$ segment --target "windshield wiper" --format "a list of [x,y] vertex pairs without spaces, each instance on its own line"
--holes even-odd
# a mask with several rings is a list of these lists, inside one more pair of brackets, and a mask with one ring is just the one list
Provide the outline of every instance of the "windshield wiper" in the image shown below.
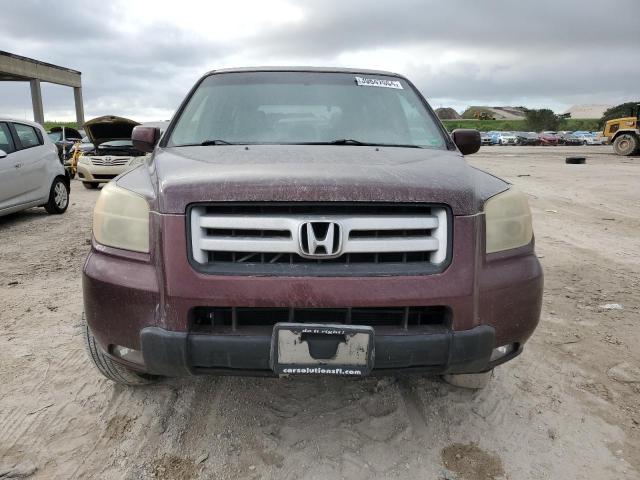
[[213,139],[211,140],[207,140],[199,144],[201,146],[222,145],[233,145],[235,144],[224,140],[217,139]]
[[305,142],[301,144],[308,145],[345,145],[368,146],[398,147],[409,148],[423,148],[419,145],[407,144],[399,144],[383,143],[365,142],[354,139],[343,138],[345,139],[338,139],[330,141],[320,142]]
[[353,139],[349,139],[345,138],[343,139],[338,139],[327,142],[326,141],[327,144],[342,145],[373,145],[373,144],[360,141]]

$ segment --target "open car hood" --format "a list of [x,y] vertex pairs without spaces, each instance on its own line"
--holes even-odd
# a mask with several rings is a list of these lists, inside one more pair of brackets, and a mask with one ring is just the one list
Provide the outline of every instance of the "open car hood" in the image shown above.
[[[69,127],[65,127],[64,132],[66,140],[67,139],[81,139],[82,135],[76,129]],[[63,128],[59,126],[53,126],[49,131],[49,133],[58,133],[63,131]]]
[[85,123],[84,128],[89,139],[96,147],[105,142],[113,140],[130,140],[133,128],[139,124],[139,123],[129,119],[121,117],[108,115],[95,118]]

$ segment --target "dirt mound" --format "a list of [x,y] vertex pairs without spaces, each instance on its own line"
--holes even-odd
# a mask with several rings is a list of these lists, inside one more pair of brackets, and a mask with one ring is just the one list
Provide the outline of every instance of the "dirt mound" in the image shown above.
[[462,117],[461,115],[452,108],[444,107],[440,108],[437,108],[435,111],[438,116],[441,120],[452,120],[461,119]]

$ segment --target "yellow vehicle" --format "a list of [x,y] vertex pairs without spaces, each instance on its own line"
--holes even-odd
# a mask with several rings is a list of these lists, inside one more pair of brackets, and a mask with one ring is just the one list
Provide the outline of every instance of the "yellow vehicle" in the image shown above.
[[635,116],[613,119],[606,122],[603,133],[613,145],[614,151],[617,155],[629,156],[640,152],[640,104],[636,106],[636,112]]
[[82,151],[80,147],[81,143],[80,141],[76,141],[71,149],[71,155],[69,159],[65,162],[65,166],[70,175],[71,179],[75,178],[77,171],[78,158],[82,155]]
[[488,112],[484,111],[476,111],[474,114],[474,118],[477,120],[495,120],[495,117],[491,116]]

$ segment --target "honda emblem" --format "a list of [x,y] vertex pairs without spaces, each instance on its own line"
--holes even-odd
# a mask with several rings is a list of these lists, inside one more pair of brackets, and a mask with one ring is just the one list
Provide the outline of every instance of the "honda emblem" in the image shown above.
[[300,254],[304,257],[314,258],[321,257],[336,257],[340,255],[342,243],[341,228],[339,224],[334,222],[318,221],[309,221],[301,224],[299,234],[299,244]]

